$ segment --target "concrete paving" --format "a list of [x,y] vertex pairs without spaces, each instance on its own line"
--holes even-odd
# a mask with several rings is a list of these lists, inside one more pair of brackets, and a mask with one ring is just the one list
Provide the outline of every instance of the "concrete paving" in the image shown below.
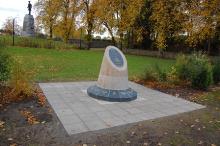
[[92,98],[87,95],[86,90],[89,86],[93,85],[97,82],[65,82],[63,83],[41,83],[39,84],[45,95],[47,99],[52,107],[69,135],[85,132],[98,130],[126,124],[168,116],[200,109],[206,107],[201,105],[157,91],[150,89],[132,82],[129,82],[129,87],[137,91],[138,95],[137,99],[133,101],[120,103],[118,102],[111,102],[103,101]]

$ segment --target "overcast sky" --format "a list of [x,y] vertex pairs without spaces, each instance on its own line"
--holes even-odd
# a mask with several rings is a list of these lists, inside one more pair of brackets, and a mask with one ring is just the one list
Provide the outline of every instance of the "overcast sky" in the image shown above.
[[[0,27],[1,29],[4,23],[7,18],[16,18],[16,20],[21,27],[23,24],[23,19],[26,13],[27,15],[28,13],[28,8],[27,10],[28,2],[29,0],[0,0]],[[33,5],[39,0],[30,0],[32,4]],[[110,35],[106,32],[100,36],[105,37],[103,36],[108,36]],[[33,8],[32,10],[32,14],[35,18],[35,14]],[[101,34],[94,34],[95,36]]]
[[[6,18],[10,17],[12,18],[16,17],[16,20],[21,27],[22,25],[24,16],[26,15],[24,14],[28,14],[28,8],[27,10],[28,0],[0,0],[0,28],[2,27],[3,23],[4,23]],[[32,4],[33,6],[36,1],[37,3],[37,0],[30,0]]]

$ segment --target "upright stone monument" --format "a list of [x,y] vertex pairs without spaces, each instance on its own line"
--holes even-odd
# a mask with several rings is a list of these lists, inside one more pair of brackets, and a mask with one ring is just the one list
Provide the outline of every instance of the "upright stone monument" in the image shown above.
[[121,51],[117,48],[113,46],[108,46],[105,51],[100,71],[98,79],[97,84],[92,86],[87,89],[87,94],[92,97],[95,98],[108,101],[117,102],[131,101],[137,98],[137,92],[130,88],[129,89],[128,82],[128,81],[127,60]]
[[28,4],[28,8],[27,6],[29,13],[30,14],[26,14],[24,18],[23,25],[23,27],[22,36],[33,37],[35,33],[34,32],[34,18],[32,14],[31,16],[32,3],[31,5],[30,1],[27,2],[29,2]]

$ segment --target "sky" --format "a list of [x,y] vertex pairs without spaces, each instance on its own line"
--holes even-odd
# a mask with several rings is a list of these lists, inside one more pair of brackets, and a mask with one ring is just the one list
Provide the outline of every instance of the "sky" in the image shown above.
[[[22,25],[24,16],[26,15],[24,14],[28,14],[28,8],[27,10],[28,0],[0,0],[0,28],[1,28],[6,19],[10,17],[11,18],[16,18],[16,20],[21,27]],[[30,0],[32,4],[33,6],[36,1],[37,3],[37,0]],[[34,12],[31,13],[35,16]]]
[[[21,27],[23,24],[23,19],[26,13],[27,15],[28,13],[28,8],[27,10],[28,2],[29,0],[0,0],[0,27],[1,29],[4,23],[7,18],[16,18],[15,20]],[[101,37],[105,37],[110,35],[106,32],[102,35],[94,33],[95,36],[100,35]],[[31,2],[32,6],[33,5],[39,0],[30,0]],[[32,15],[36,16],[36,13],[35,15],[34,10],[32,7]]]

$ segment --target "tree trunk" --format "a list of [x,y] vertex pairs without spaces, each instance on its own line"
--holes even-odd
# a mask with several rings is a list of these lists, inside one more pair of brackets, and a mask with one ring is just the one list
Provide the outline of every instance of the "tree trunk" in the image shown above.
[[134,49],[134,33],[133,28],[132,26],[131,33],[131,49]]
[[88,31],[87,42],[87,49],[90,50],[92,37],[91,35],[92,31],[89,27]]
[[123,33],[120,32],[120,50],[124,49],[123,48]]
[[209,56],[211,53],[211,39],[209,37],[208,42],[208,52],[207,52]]
[[112,31],[108,24],[105,22],[103,22],[104,25],[107,29],[111,36],[112,41],[113,45],[116,45],[116,42]]
[[127,33],[127,48],[130,49],[130,32],[131,34],[130,29]]
[[49,38],[52,39],[53,37],[53,28],[54,27],[50,26],[49,31]]

